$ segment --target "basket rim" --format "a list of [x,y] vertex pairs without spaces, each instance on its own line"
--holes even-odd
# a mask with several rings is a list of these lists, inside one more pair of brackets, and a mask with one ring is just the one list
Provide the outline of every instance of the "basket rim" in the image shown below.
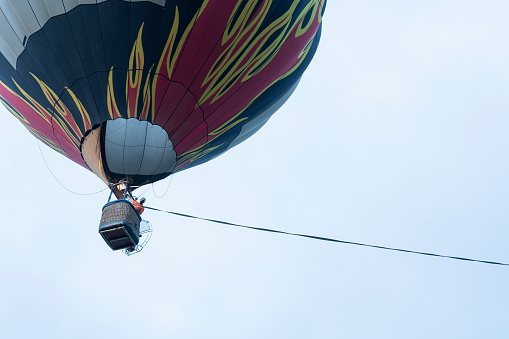
[[133,205],[129,200],[125,199],[120,199],[106,203],[103,207],[102,210],[104,213],[104,209],[109,206],[120,203],[125,203],[129,204],[131,208],[136,214],[140,220],[140,223],[142,219],[140,213],[135,209]]

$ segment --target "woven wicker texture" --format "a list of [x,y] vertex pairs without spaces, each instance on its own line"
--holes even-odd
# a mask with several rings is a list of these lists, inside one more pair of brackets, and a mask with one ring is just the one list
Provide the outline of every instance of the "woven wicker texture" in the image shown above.
[[136,212],[133,206],[129,202],[120,200],[108,205],[104,207],[100,223],[100,227],[107,224],[129,224],[134,227],[137,233],[139,233],[141,219]]

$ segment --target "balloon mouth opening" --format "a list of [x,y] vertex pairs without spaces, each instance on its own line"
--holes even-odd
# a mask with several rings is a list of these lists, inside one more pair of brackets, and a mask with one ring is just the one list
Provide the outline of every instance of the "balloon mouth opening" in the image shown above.
[[114,120],[109,120],[87,132],[81,143],[81,154],[89,169],[106,183],[115,182],[126,180],[137,186],[163,179],[174,171],[176,166],[176,153],[167,132],[161,126],[133,118],[126,119],[118,118]]

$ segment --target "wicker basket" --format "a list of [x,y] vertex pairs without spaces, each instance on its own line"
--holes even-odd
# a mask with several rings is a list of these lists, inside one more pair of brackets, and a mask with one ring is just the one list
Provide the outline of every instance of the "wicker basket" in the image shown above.
[[117,200],[106,204],[103,208],[102,215],[99,227],[99,232],[108,245],[114,250],[124,249],[136,246],[139,241],[139,231],[141,219],[139,214],[128,200]]

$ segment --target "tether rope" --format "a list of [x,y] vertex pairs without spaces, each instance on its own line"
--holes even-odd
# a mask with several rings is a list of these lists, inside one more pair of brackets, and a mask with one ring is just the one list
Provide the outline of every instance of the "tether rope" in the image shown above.
[[348,241],[310,235],[288,232],[278,230],[256,227],[238,224],[217,220],[199,217],[176,212],[166,211],[160,209],[144,206],[147,209],[170,214],[178,216],[212,222],[230,226],[245,228],[260,231],[275,233],[294,236],[318,240],[339,243],[373,248],[385,250],[402,252],[407,253],[451,259],[465,261],[487,264],[505,266],[509,266],[509,263],[482,260],[463,257],[445,255],[427,252],[423,252],[398,248],[370,244]]

